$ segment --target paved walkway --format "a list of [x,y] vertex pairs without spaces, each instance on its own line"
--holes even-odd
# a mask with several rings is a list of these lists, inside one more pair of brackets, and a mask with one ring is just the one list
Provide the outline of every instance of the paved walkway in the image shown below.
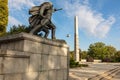
[[91,63],[86,63],[90,66],[88,67],[76,68],[70,69],[70,74],[69,72],[70,78],[69,80],[120,80],[120,63],[93,63],[95,64]]

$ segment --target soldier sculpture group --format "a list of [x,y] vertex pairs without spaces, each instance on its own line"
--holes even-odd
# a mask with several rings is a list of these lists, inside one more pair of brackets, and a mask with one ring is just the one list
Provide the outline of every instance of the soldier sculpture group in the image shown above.
[[32,7],[29,11],[29,14],[32,16],[29,17],[29,21],[30,27],[31,29],[29,33],[31,34],[38,35],[40,35],[38,33],[42,31],[46,32],[45,33],[44,37],[47,38],[49,33],[49,30],[51,30],[51,38],[53,39],[57,39],[55,38],[55,34],[56,26],[52,23],[51,19],[52,13],[56,11],[60,10],[62,9],[54,9],[52,3],[50,2],[46,2],[42,3],[40,6],[36,6]]

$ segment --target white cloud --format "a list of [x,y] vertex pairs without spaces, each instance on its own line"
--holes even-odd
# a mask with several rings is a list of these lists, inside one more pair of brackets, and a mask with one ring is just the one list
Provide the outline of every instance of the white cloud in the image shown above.
[[9,7],[10,9],[14,9],[21,10],[22,9],[24,5],[28,6],[28,7],[36,5],[31,1],[33,0],[9,0],[8,4],[9,2]]
[[[8,0],[9,12],[9,20],[8,25],[9,23],[8,27],[8,29],[10,24],[11,26],[21,24],[19,25],[23,24],[26,24],[26,22],[27,24],[26,19],[28,19],[28,11],[32,6],[39,5],[43,2],[45,1],[49,1],[47,0]],[[26,20],[24,21],[22,21],[22,20]],[[19,20],[20,20],[21,20],[20,22]],[[22,23],[23,22],[25,23]]]
[[92,9],[89,5],[89,1],[88,0],[84,0],[81,4],[80,0],[76,0],[76,1],[71,3],[67,1],[65,2],[64,3],[64,8],[66,12],[66,13],[69,17],[77,15],[79,18],[79,27],[85,31],[87,33],[96,37],[102,38],[106,36],[109,31],[111,27],[114,23],[115,22],[115,18],[113,16],[109,16],[106,20],[103,16],[103,14]]
[[111,27],[111,25],[115,22],[115,18],[113,17],[108,17],[110,18],[102,22],[98,25],[97,26],[96,30],[95,28],[95,33],[96,33],[98,34],[94,36],[104,37],[105,37],[105,36],[109,31]]
[[10,9],[23,10],[21,9],[25,7],[23,6],[27,7],[30,7],[35,6],[35,2],[36,3],[40,4],[42,2],[47,1],[49,0],[9,0],[8,4],[9,2],[9,9]]
[[8,19],[9,23],[7,24],[12,25],[21,25],[22,23],[15,18],[11,16],[8,17],[9,21]]

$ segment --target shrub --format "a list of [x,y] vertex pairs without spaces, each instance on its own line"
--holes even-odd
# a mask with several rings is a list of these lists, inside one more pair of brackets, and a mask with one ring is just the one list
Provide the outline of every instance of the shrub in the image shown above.
[[111,62],[111,59],[109,58],[105,58],[101,61],[104,62]]
[[86,64],[79,64],[79,62],[75,62],[75,60],[71,59],[70,62],[70,68],[81,67],[88,67],[88,65]]
[[94,59],[92,57],[88,56],[86,59],[87,62],[94,62]]

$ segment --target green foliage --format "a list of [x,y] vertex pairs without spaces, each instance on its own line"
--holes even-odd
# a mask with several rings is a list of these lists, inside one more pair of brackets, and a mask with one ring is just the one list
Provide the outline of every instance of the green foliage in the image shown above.
[[70,68],[81,67],[87,67],[89,65],[85,64],[79,64],[79,62],[76,62],[74,59],[74,51],[71,51],[70,54]]
[[88,67],[88,65],[86,64],[79,64],[79,62],[75,62],[75,60],[71,59],[70,60],[70,68],[81,67]]
[[8,0],[0,0],[0,35],[2,35],[6,32],[6,28],[8,21]]
[[102,58],[105,46],[105,44],[101,42],[96,42],[98,43],[90,44],[88,51],[88,55],[89,55],[95,59],[101,59]]
[[104,53],[105,57],[111,58],[111,57],[115,56],[116,50],[113,46],[107,46],[105,47],[106,51]]
[[[87,51],[83,51],[79,50],[79,56],[80,54],[79,59],[86,59],[87,55]],[[74,59],[74,51],[70,51],[70,59]]]
[[[120,62],[120,51],[117,51],[116,48],[112,47],[114,46],[109,45],[105,45],[105,43],[101,42],[95,42],[97,43],[90,44],[89,49],[88,47],[88,51],[80,51],[80,58],[85,59],[89,62],[93,62],[95,58],[96,59],[101,59],[102,61],[109,62]],[[72,52],[74,51],[70,52],[70,59],[73,60],[74,58],[74,52]]]
[[95,59],[102,59],[104,61],[115,61],[114,57],[115,59],[116,49],[112,46],[106,46],[104,43],[100,42],[96,42],[98,43],[90,44],[88,51],[88,55],[94,58]]
[[22,32],[28,32],[29,31],[29,27],[28,27],[24,25],[19,25],[17,26],[13,25],[15,26],[11,27],[9,32],[7,33],[10,34],[14,34]]
[[74,60],[70,59],[70,68],[79,67],[79,62],[75,62]]
[[81,58],[84,59],[86,59],[88,55],[87,51],[81,51],[80,55],[81,53]]
[[9,31],[4,33],[4,35],[0,35],[1,36],[9,35],[14,34],[16,34],[22,32],[29,32],[30,27],[28,27],[24,25],[20,25],[16,26],[15,25],[11,27]]
[[115,60],[116,62],[120,62],[120,51],[117,51],[115,54]]
[[74,51],[70,51],[70,60],[73,60],[74,58]]

